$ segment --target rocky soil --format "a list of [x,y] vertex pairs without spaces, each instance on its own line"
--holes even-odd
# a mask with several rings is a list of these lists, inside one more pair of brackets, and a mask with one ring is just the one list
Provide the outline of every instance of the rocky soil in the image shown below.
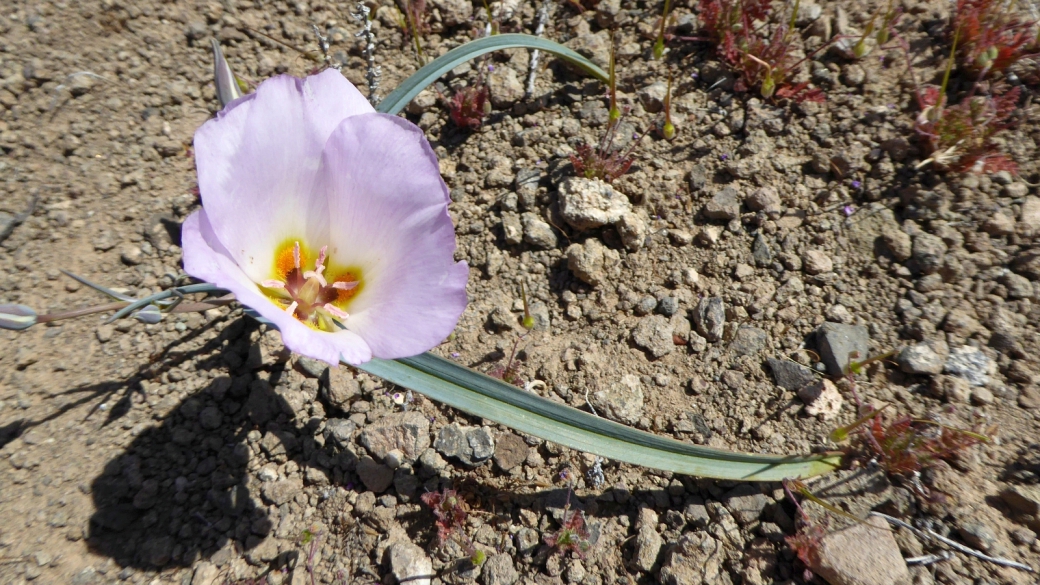
[[[791,455],[836,448],[827,435],[857,418],[850,382],[841,377],[852,351],[864,358],[896,351],[854,379],[862,401],[953,426],[996,430],[994,439],[908,479],[888,478],[869,461],[811,484],[812,493],[855,516],[878,510],[987,554],[1040,568],[1040,211],[1037,113],[1028,86],[1016,127],[1000,141],[1019,165],[1019,174],[957,175],[914,166],[924,157],[912,129],[916,108],[900,51],[878,52],[856,62],[821,51],[801,75],[826,91],[825,103],[772,103],[732,89],[734,80],[705,43],[674,41],[664,62],[649,58],[660,4],[602,0],[594,11],[553,4],[544,34],[606,64],[610,26],[619,29],[619,98],[628,109],[615,143],[636,153],[632,170],[611,185],[575,178],[567,155],[602,136],[608,116],[604,87],[544,57],[532,97],[523,99],[530,55],[520,49],[495,55],[488,75],[493,111],[479,130],[458,130],[435,92],[424,92],[407,109],[434,144],[452,194],[460,257],[471,263],[470,303],[452,339],[435,351],[486,372],[505,364],[514,349],[525,389],[658,434],[726,449]],[[285,352],[278,337],[232,308],[169,318],[157,325],[85,318],[0,337],[0,583],[280,583],[609,584],[804,583],[803,567],[783,539],[795,531],[796,510],[780,486],[688,478],[600,460],[463,414],[345,367],[333,370]],[[333,60],[364,90],[365,64],[349,5],[340,2],[12,0],[0,7],[0,220],[0,300],[48,310],[101,303],[101,295],[61,275],[63,269],[137,296],[171,287],[180,273],[179,222],[197,206],[191,134],[217,110],[208,40],[218,38],[237,73],[255,82],[282,71],[304,76],[315,64],[260,33],[313,52],[312,23],[329,35]],[[1037,575],[958,553],[927,564],[904,561],[949,550],[906,529],[855,523],[806,504],[835,531],[820,543],[817,576],[831,583],[1033,584]],[[899,31],[911,44],[918,80],[938,80],[949,48],[942,36],[951,4],[905,0]],[[470,38],[487,22],[483,6],[466,0],[431,0],[424,51],[436,56]],[[418,497],[451,486],[471,507],[465,535],[488,557],[480,568],[467,564],[461,544],[437,542],[433,515]],[[373,10],[383,95],[417,67],[391,4]],[[798,21],[809,48],[838,26],[863,27],[875,5],[802,1]],[[585,515],[591,548],[585,555],[554,553],[543,543],[575,509]],[[506,0],[490,4],[504,31],[533,31],[537,5]],[[673,74],[673,142],[655,135],[669,72]],[[478,63],[460,66],[441,81],[444,95],[485,75]],[[674,6],[680,33],[696,33],[696,10],[684,0]],[[522,336],[521,282],[537,326]]]

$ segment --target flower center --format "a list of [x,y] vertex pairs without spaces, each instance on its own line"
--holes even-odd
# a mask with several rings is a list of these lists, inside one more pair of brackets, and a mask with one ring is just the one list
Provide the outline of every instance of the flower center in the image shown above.
[[359,269],[343,269],[327,270],[327,246],[323,246],[318,253],[312,270],[305,270],[310,255],[301,249],[299,241],[294,241],[291,246],[283,245],[275,255],[274,278],[261,281],[261,291],[277,305],[303,323],[315,329],[329,332],[338,331],[349,316],[345,309],[351,299],[359,292],[362,283]]

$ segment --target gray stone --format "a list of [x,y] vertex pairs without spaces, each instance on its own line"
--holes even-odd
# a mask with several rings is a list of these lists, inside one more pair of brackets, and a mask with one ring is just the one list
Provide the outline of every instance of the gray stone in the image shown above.
[[298,479],[285,479],[276,481],[263,483],[261,487],[261,495],[266,502],[279,506],[293,499],[297,493],[301,493],[303,489],[302,482]]
[[662,585],[728,585],[732,583],[727,572],[722,568],[726,558],[725,551],[721,543],[705,532],[686,532],[668,552],[659,573],[658,580]]
[[948,247],[942,239],[937,236],[926,233],[920,233],[913,238],[912,252],[911,257],[915,263],[918,270],[923,274],[931,274],[936,272],[942,267]]
[[500,553],[490,556],[483,565],[480,577],[480,582],[484,585],[513,585],[519,579],[519,575],[514,566],[512,558],[509,554]]
[[466,435],[467,442],[469,443],[472,461],[476,463],[485,461],[493,456],[495,452],[495,440],[489,428],[484,426],[470,429]]
[[222,423],[222,415],[220,409],[215,406],[210,406],[203,409],[199,414],[199,424],[205,429],[210,430],[214,430],[220,427]]
[[1017,254],[1012,264],[1012,270],[1034,281],[1040,280],[1040,249],[1034,250],[1025,249]]
[[335,418],[326,420],[325,436],[327,440],[331,440],[333,445],[340,448],[344,448],[351,442],[353,435],[356,430],[356,425],[353,420]]
[[1040,515],[1040,485],[1022,485],[1010,484],[1000,494],[1000,498],[1013,509],[1023,514],[1034,516]]
[[900,229],[891,225],[885,229],[881,235],[882,240],[894,259],[900,262],[908,260],[912,254],[912,240],[910,236]]
[[322,375],[322,391],[325,398],[330,405],[345,412],[349,411],[351,402],[361,394],[361,388],[359,382],[343,368],[329,368],[328,372]]
[[668,88],[664,82],[659,81],[645,87],[638,92],[638,97],[645,110],[650,113],[657,113],[663,110]]
[[679,301],[676,297],[669,296],[661,298],[656,307],[657,311],[666,317],[670,317],[676,314],[679,310]]
[[524,241],[539,249],[548,249],[555,248],[558,242],[557,236],[548,223],[544,221],[535,214],[530,212],[526,212],[521,215],[521,222],[523,226],[524,237]]
[[729,347],[738,356],[748,356],[755,355],[759,353],[769,345],[769,336],[765,331],[757,327],[745,326],[741,326],[737,330]]
[[767,361],[774,377],[776,384],[788,390],[797,391],[803,387],[815,381],[815,376],[811,370],[806,367],[789,360],[770,358]]
[[574,243],[565,250],[568,269],[579,279],[593,286],[597,286],[607,281],[610,272],[616,267],[620,260],[620,256],[617,251],[608,248],[594,238],[590,238],[583,244]]
[[659,301],[654,297],[650,295],[646,295],[637,302],[633,309],[636,315],[643,316],[653,313],[656,309]]
[[945,373],[961,377],[974,386],[985,386],[996,369],[996,364],[979,349],[969,346],[962,346],[952,350],[946,359],[943,369]]
[[559,184],[559,209],[561,217],[576,230],[584,230],[616,223],[624,213],[632,212],[632,206],[627,196],[614,189],[609,183],[596,179],[588,179],[581,177],[569,177]]
[[766,213],[779,215],[783,209],[782,202],[775,188],[766,186],[759,188],[752,192],[745,200],[745,205],[752,211],[761,211]]
[[637,251],[645,245],[648,229],[645,221],[638,213],[623,213],[615,225],[624,246],[630,251]]
[[1020,299],[1033,298],[1037,296],[1032,283],[1026,277],[1010,272],[1009,272],[1002,277],[1001,281],[1007,289],[1009,297],[1013,299]]
[[873,515],[864,523],[858,523],[844,529],[829,533],[821,539],[811,570],[832,585],[909,585],[911,581],[909,572],[896,541],[886,521]]
[[162,567],[171,561],[172,553],[174,546],[173,538],[169,536],[154,536],[147,539],[139,545],[138,556],[148,564],[158,567]]
[[527,458],[529,451],[529,447],[523,439],[512,433],[506,432],[497,436],[495,443],[494,462],[502,471],[508,471],[523,463]]
[[758,234],[755,238],[752,245],[752,256],[756,266],[761,267],[767,267],[771,265],[774,257],[771,249],[762,234]]
[[826,273],[833,271],[833,262],[827,254],[818,250],[810,250],[803,254],[802,259],[803,268],[806,273],[813,275]]
[[725,325],[725,306],[723,300],[718,297],[706,297],[701,299],[693,312],[693,321],[697,332],[708,341],[713,342],[721,340]]
[[370,457],[366,456],[361,458],[357,465],[356,471],[361,481],[367,489],[375,493],[381,493],[387,489],[392,485],[394,478],[394,470],[387,466],[377,462]]
[[390,450],[398,449],[403,453],[407,462],[415,461],[418,457],[430,444],[430,420],[420,412],[412,410],[404,412],[390,414],[368,425],[362,432],[359,438],[360,442],[375,459],[382,460]]
[[721,499],[723,503],[739,524],[746,525],[758,520],[766,506],[774,502],[771,498],[761,493],[757,486],[749,484],[741,484],[724,494]]
[[[440,17],[442,25],[446,28],[450,28],[469,23],[473,13],[473,4],[468,0],[431,0],[431,7],[435,9]],[[416,582],[409,585],[419,585]]]
[[904,348],[899,354],[897,358],[901,370],[906,373],[923,375],[942,373],[949,351],[945,341],[941,340],[929,340],[920,342]]
[[964,542],[973,548],[987,553],[992,551],[997,542],[997,538],[991,529],[983,523],[976,521],[966,521],[958,527],[958,532]]
[[674,331],[669,320],[662,315],[652,315],[641,319],[633,330],[632,335],[633,342],[639,347],[645,350],[655,359],[671,353],[675,348],[673,335]]
[[830,375],[837,376],[844,375],[850,361],[861,361],[868,358],[869,344],[869,335],[866,327],[862,326],[825,322],[816,330],[816,339],[820,356]]
[[634,426],[643,415],[644,395],[641,382],[638,376],[626,373],[619,381],[593,393],[591,397],[591,401],[599,414],[612,420]]
[[496,108],[501,109],[510,107],[524,96],[524,86],[517,73],[512,68],[500,65],[489,75],[488,82],[491,103]]
[[710,219],[729,221],[738,218],[740,214],[740,203],[736,189],[727,186],[713,196],[713,198],[704,206],[703,210],[704,216]]
[[299,357],[296,362],[296,369],[301,373],[310,378],[321,378],[326,371],[330,369],[329,364],[322,361],[304,357]]
[[390,545],[387,551],[391,573],[398,583],[410,585],[430,585],[434,575],[432,560],[426,555],[422,548],[409,542],[400,541]]
[[519,215],[515,213],[506,212],[502,214],[502,228],[505,242],[509,245],[519,245],[523,240],[523,226]]
[[586,57],[601,67],[606,68],[608,65],[611,41],[609,31],[603,30],[594,34],[590,33],[581,34],[565,43],[566,46]]
[[663,543],[663,539],[657,531],[658,514],[650,508],[640,508],[636,524],[636,533],[632,566],[639,571],[650,573],[657,562]]

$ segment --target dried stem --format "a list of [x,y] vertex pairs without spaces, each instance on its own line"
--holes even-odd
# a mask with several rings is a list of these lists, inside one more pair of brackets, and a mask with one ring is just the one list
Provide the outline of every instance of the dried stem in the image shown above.
[[[533,95],[535,82],[537,74],[540,56],[540,50],[534,49],[531,54],[529,71],[524,96],[524,100],[528,100]],[[539,37],[543,34],[546,22],[548,19],[550,4],[549,0],[544,0],[538,12],[538,18],[534,35]]]
[[369,90],[368,99],[373,106],[378,104],[380,100],[378,95],[381,77],[381,68],[375,64],[375,39],[371,24],[370,9],[365,3],[359,2],[356,6],[356,12],[352,13],[353,18],[364,26],[355,36],[364,39],[365,45],[363,52],[366,59],[366,80]]

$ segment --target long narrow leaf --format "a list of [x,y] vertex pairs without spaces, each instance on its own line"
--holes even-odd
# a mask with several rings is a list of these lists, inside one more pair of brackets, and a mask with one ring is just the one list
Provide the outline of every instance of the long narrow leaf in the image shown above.
[[389,114],[397,114],[420,92],[450,70],[465,62],[492,51],[515,48],[538,49],[555,55],[569,62],[604,82],[608,79],[606,72],[583,56],[568,48],[549,40],[525,34],[502,34],[481,38],[464,44],[433,60],[405,80],[376,106],[377,111]]
[[434,400],[463,411],[574,449],[637,465],[701,477],[749,481],[776,481],[786,478],[809,477],[837,469],[841,462],[840,454],[831,453],[801,457],[735,453],[686,443],[640,431],[543,398],[429,353],[414,357],[397,360],[374,359],[359,368],[383,379],[421,393]]

